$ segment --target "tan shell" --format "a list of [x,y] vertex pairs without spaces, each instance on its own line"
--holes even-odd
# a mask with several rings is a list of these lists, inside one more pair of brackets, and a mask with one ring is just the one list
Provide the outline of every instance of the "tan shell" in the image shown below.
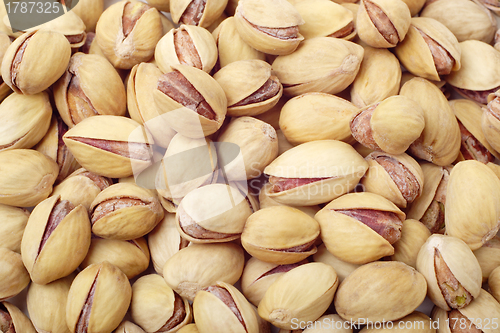
[[151,6],[155,7],[159,11],[166,12],[170,12],[170,0],[149,0],[145,2],[147,3]]
[[2,268],[0,276],[2,280],[2,284],[0,288],[0,301],[13,297],[20,293],[23,289],[27,287],[30,281],[30,277],[22,261],[21,255],[6,248],[0,248],[0,261]]
[[321,229],[321,238],[329,251],[340,260],[355,264],[363,264],[394,254],[394,248],[389,242],[370,227],[354,218],[348,216],[334,211],[340,209],[368,209],[391,212],[397,215],[402,222],[405,218],[405,214],[400,210],[391,202],[383,197],[373,193],[367,192],[353,193],[344,195],[332,201],[316,214],[315,219],[319,222]]
[[485,165],[474,160],[470,160],[457,163],[451,172],[447,189],[447,198],[445,206],[445,215],[446,231],[448,235],[462,239],[473,250],[480,248],[483,244],[496,235],[500,227],[500,181],[491,169]]
[[48,93],[43,92],[33,95],[12,94],[5,98],[0,105],[0,131],[2,135],[0,139],[0,151],[11,149],[15,149],[30,148],[37,144],[45,135],[50,125],[52,114],[52,108],[50,103]]
[[292,252],[286,250],[299,246],[303,246],[314,241],[318,238],[320,231],[319,224],[312,218],[298,209],[285,206],[272,206],[258,211],[254,213],[248,218],[241,236],[242,245],[248,253],[260,260],[271,263],[280,264],[289,264],[298,262],[315,253],[317,249],[314,245],[308,247],[302,251]]
[[481,269],[477,260],[472,252],[463,241],[454,237],[435,234],[428,238],[426,242],[422,246],[418,255],[416,264],[418,271],[424,275],[427,281],[428,291],[428,297],[432,300],[434,304],[447,311],[452,310],[447,303],[438,284],[435,268],[435,262],[434,258],[436,249],[439,251],[444,261],[455,278],[471,295],[474,298],[478,297],[481,287],[482,278],[481,273]]
[[103,11],[104,3],[103,5],[104,0],[79,0],[76,6],[71,10],[81,18],[84,23],[86,27],[86,32],[91,32],[95,31],[95,28],[98,20]]
[[260,316],[275,326],[285,329],[292,329],[295,322],[304,322],[316,320],[324,313],[331,303],[338,285],[338,280],[337,275],[332,267],[322,263],[310,263],[299,266],[284,274],[273,283],[266,292],[261,302],[259,303],[258,312]]
[[115,333],[145,333],[145,331],[141,328],[135,324],[129,321],[122,321],[122,323],[118,326],[114,332]]
[[3,305],[11,317],[15,331],[15,332],[36,333],[35,329],[29,318],[18,308],[14,305],[8,302],[2,302],[0,305],[1,307]]
[[313,92],[297,96],[287,101],[282,107],[279,120],[279,125],[288,142],[294,145],[317,140],[337,140],[347,142],[353,141],[349,127],[349,119],[359,110],[356,106],[344,99],[330,94]]
[[80,47],[85,43],[86,35],[86,26],[83,20],[72,9],[64,14],[48,22],[38,26],[36,26],[26,30],[27,32],[31,31],[40,30],[58,32],[62,34],[67,38],[72,37],[76,37],[81,36],[79,41],[71,44],[71,48],[76,49]]
[[380,333],[399,332],[430,333],[436,333],[435,323],[425,314],[421,312],[415,311],[410,314],[404,317],[399,320],[389,323],[389,322],[384,325],[380,323],[370,323],[362,329],[361,329],[360,333]]
[[363,319],[373,321],[391,321],[400,319],[414,311],[424,300],[427,288],[425,279],[422,274],[404,263],[390,261],[388,262],[374,262],[362,266],[349,275],[340,285],[337,291],[335,299],[335,307],[339,315],[345,320],[356,322]]
[[[260,209],[261,209],[273,206],[281,206],[285,205],[278,202],[273,199],[268,195],[270,191],[271,184],[267,182],[261,189],[259,195],[258,200],[259,198]],[[314,218],[314,215],[321,209],[317,204],[313,206],[295,206],[294,208],[298,209],[305,213]]]
[[281,129],[278,129],[276,132],[278,140],[278,155],[280,155],[286,151],[294,147],[286,138]]
[[391,257],[392,260],[402,262],[416,269],[416,263],[418,254],[421,247],[431,235],[430,232],[424,224],[416,220],[408,219],[403,221],[403,225],[400,239],[394,245],[394,253]]
[[[199,20],[198,26],[206,28],[210,26],[223,12],[225,7],[227,4],[227,0],[207,0],[204,5],[204,7],[201,18]],[[170,10],[172,21],[176,24],[184,23],[180,21],[181,17],[191,2],[191,0],[170,0]]]
[[193,300],[198,291],[211,285],[218,281],[224,281],[230,284],[233,284],[238,281],[242,273],[244,264],[244,251],[239,245],[232,243],[220,243],[218,244],[194,244],[181,250],[168,259],[163,268],[163,276],[168,285],[181,296],[185,297],[189,300]]
[[498,267],[493,270],[489,276],[488,281],[488,286],[492,296],[498,301],[500,298],[500,270]]
[[412,17],[416,16],[421,10],[426,3],[426,0],[403,0],[408,6],[410,10],[411,14]]
[[460,138],[460,132],[457,121],[450,107],[446,98],[440,90],[433,83],[421,78],[414,78],[405,83],[401,89],[400,94],[414,100],[419,103],[424,112],[425,126],[421,136],[410,147],[410,152],[415,156],[442,166],[450,164],[455,160],[459,153],[461,141]]
[[26,149],[16,149],[7,151],[0,152],[0,169],[3,171],[0,174],[0,203],[12,206],[23,207],[29,207],[34,206],[49,196],[52,191],[52,187],[57,177],[59,168],[55,162],[38,151]]
[[[295,332],[314,333],[327,333],[331,332],[344,333],[352,333],[353,329],[349,322],[343,320],[339,315],[335,314],[331,314],[327,315],[323,315],[314,322],[301,323],[293,326],[298,326],[298,328],[305,327],[303,331],[301,330],[285,331],[286,333],[290,332],[295,333]],[[278,332],[282,333],[283,329]]]
[[339,282],[341,282],[350,274],[356,269],[361,266],[359,265],[350,263],[343,261],[336,257],[327,250],[325,244],[321,244],[318,248],[317,253],[313,255],[314,262],[321,262],[329,265],[333,267],[339,279]]
[[[60,223],[55,227],[42,247],[41,243],[46,235],[46,231],[50,216],[55,206],[60,200],[60,196],[52,196],[37,205],[31,214],[25,229],[21,245],[21,251],[24,264],[30,274],[31,279],[36,283],[41,284],[46,284],[68,275],[75,270],[85,257],[89,248],[91,235],[90,224],[86,209],[81,205],[77,206],[64,216]],[[71,256],[62,254],[71,252]]]
[[495,236],[481,247],[473,252],[477,259],[481,267],[482,275],[482,282],[485,283],[488,279],[493,270],[500,266],[500,237]]
[[262,114],[260,114],[254,117],[268,123],[272,126],[277,130],[279,129],[279,121],[281,110],[283,106],[288,100],[289,98],[285,96],[282,96],[278,102],[274,107]]
[[300,44],[296,51],[289,55],[280,56],[272,63],[272,68],[283,85],[285,95],[294,96],[309,92],[323,92],[333,94],[343,91],[346,88],[353,82],[359,70],[360,65],[362,61],[364,52],[363,48],[357,44],[340,39],[327,37],[320,37],[312,39],[306,40]]
[[20,253],[20,246],[24,230],[28,220],[30,213],[28,210],[21,208],[13,207],[1,204],[0,205],[0,219],[2,222],[0,225],[0,242],[3,247],[15,252]]
[[388,97],[395,95],[399,92],[401,77],[401,67],[399,61],[389,50],[374,48],[368,46],[364,46],[364,55],[359,72],[352,85],[350,93],[352,103],[360,108],[382,101]]

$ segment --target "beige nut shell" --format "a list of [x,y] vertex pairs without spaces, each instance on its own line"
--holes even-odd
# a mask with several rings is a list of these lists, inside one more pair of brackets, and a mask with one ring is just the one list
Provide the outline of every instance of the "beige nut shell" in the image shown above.
[[19,308],[12,304],[8,302],[2,302],[0,305],[3,305],[7,310],[12,319],[13,324],[15,332],[36,333],[36,331],[32,324],[30,320]]
[[421,247],[431,235],[431,233],[425,225],[419,221],[411,219],[403,220],[403,226],[401,232],[401,237],[394,245],[394,253],[391,257],[392,260],[402,262],[416,269],[416,263],[418,254]]
[[321,262],[329,265],[333,267],[339,279],[339,282],[341,282],[350,274],[356,269],[361,266],[359,265],[350,263],[343,261],[336,257],[327,250],[325,244],[321,244],[318,248],[317,253],[313,255],[313,260],[316,262]]
[[0,301],[10,298],[20,293],[30,282],[30,277],[22,261],[21,255],[6,248],[0,248],[1,262],[2,269],[0,273],[0,277],[2,280],[2,284],[0,288]]
[[28,210],[21,208],[0,204],[0,219],[2,222],[0,225],[0,242],[3,247],[15,252],[20,253],[20,246],[25,227],[27,223],[30,213]]
[[[227,0],[207,0],[204,5],[205,7],[203,11],[200,19],[198,25],[202,27],[207,28],[222,14],[227,4]],[[176,24],[178,24],[182,15],[190,4],[192,0],[170,0],[170,10],[172,21]]]

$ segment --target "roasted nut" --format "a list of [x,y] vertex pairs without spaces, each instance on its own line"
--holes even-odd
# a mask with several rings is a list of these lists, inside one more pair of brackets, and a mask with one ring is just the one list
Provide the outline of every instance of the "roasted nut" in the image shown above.
[[361,266],[359,265],[350,263],[343,261],[336,257],[327,250],[325,244],[321,244],[318,248],[317,253],[313,255],[313,260],[316,262],[320,262],[324,263],[333,267],[339,279],[339,282],[341,282],[350,274],[356,269]]
[[172,19],[175,24],[180,24],[193,25],[207,28],[223,13],[224,9],[227,4],[227,0],[170,0],[170,11]]
[[424,224],[416,220],[408,219],[403,222],[403,226],[401,232],[401,238],[394,245],[394,253],[391,257],[392,260],[402,262],[416,269],[416,262],[419,251],[421,247],[431,235],[430,231]]
[[[29,284],[30,280],[29,275],[23,264],[21,255],[6,248],[1,247],[0,250],[0,264],[2,268],[0,276],[2,283],[0,287],[0,301],[10,298],[18,294]],[[0,325],[1,323],[1,308],[0,306]]]

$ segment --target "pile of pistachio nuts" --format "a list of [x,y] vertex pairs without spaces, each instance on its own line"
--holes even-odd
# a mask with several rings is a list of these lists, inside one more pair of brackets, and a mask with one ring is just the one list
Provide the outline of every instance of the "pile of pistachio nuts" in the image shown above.
[[[424,333],[500,333],[500,165],[500,35],[497,31],[498,0],[210,0],[120,0],[104,8],[103,0],[79,0],[78,6],[57,19],[24,31],[12,30],[5,6],[0,5],[0,286],[0,333],[142,333],[146,332],[213,333],[319,332],[363,333],[393,330]],[[419,313],[426,301],[434,309]]]

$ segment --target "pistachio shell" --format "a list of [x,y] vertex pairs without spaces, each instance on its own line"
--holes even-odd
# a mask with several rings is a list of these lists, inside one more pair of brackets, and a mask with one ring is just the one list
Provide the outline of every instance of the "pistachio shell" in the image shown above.
[[380,324],[380,325],[370,323],[361,330],[360,333],[370,333],[381,332],[387,333],[395,331],[408,331],[416,333],[434,333],[437,331],[433,326],[433,321],[425,314],[421,312],[415,311],[399,320],[395,321],[390,324],[388,323],[385,325]]
[[[293,332],[316,333],[326,333],[330,332],[347,333],[352,333],[353,329],[350,324],[342,319],[339,315],[335,314],[331,314],[327,315],[323,315],[314,322],[307,322],[304,331],[291,331]],[[299,327],[303,325],[303,323],[298,325]]]
[[426,1],[427,0],[403,0],[408,6],[410,10],[411,14],[412,17],[416,16],[421,10],[424,5],[425,5]]
[[[192,0],[170,0],[170,11],[173,22],[176,24],[184,23],[185,24],[195,25],[206,28],[210,26],[223,12],[227,4],[227,0],[208,0],[205,2],[201,13],[197,11],[197,16],[194,20],[184,18],[185,12],[191,11],[187,9],[192,5]],[[194,21],[197,21],[197,24],[194,24]]]
[[[282,204],[269,197],[268,194],[270,190],[271,184],[267,182],[264,185],[261,189],[260,193],[259,194],[259,199],[260,209],[261,209],[273,206],[282,206],[285,204]],[[295,206],[294,208],[298,209],[312,217],[320,210],[320,206],[314,205],[316,206]]]
[[98,20],[103,11],[104,3],[103,5],[103,0],[79,0],[76,6],[73,7],[72,11],[80,17],[84,23],[86,27],[86,32],[91,32],[95,31],[95,28]]
[[333,267],[339,279],[339,282],[341,282],[350,274],[356,269],[361,266],[359,265],[350,263],[343,261],[336,257],[327,250],[325,244],[321,244],[318,248],[317,253],[313,255],[314,262],[321,262],[329,265]]
[[3,306],[7,311],[11,317],[13,325],[15,332],[36,333],[35,329],[29,318],[18,308],[14,305],[8,302],[1,302],[0,307]]
[[416,262],[419,250],[426,240],[432,235],[424,224],[416,220],[408,219],[403,222],[401,238],[399,241],[394,244],[394,253],[391,257],[392,260],[402,262],[416,269]]
[[141,328],[135,324],[129,321],[122,321],[122,323],[118,326],[114,332],[115,333],[145,333],[145,331]]
[[482,282],[485,283],[488,279],[493,270],[500,266],[500,237],[496,236],[487,242],[480,248],[474,251],[473,252],[477,259],[481,267],[482,275]]
[[[473,321],[474,324],[481,326],[482,331],[486,333],[492,333],[496,331],[495,324],[496,320],[494,319],[500,318],[500,304],[496,301],[494,297],[483,289],[481,289],[479,295],[470,305],[465,308],[459,310],[463,315]],[[492,325],[487,325],[488,321],[492,323]]]
[[492,296],[498,301],[500,298],[500,268],[499,270],[498,267],[493,270],[489,276],[488,281],[488,286]]
[[0,242],[3,247],[15,252],[20,253],[20,247],[23,234],[26,225],[30,214],[28,210],[20,208],[0,204],[0,219],[2,222],[0,225]]
[[25,31],[45,30],[48,31],[58,32],[64,35],[70,42],[72,48],[78,48],[82,46],[85,42],[86,36],[86,26],[84,22],[75,12],[71,10],[60,16],[41,25],[30,28]]
[[2,269],[0,277],[2,280],[2,284],[0,288],[0,300],[4,300],[12,297],[20,293],[30,282],[30,277],[23,264],[21,255],[6,248],[0,248],[0,259]]

